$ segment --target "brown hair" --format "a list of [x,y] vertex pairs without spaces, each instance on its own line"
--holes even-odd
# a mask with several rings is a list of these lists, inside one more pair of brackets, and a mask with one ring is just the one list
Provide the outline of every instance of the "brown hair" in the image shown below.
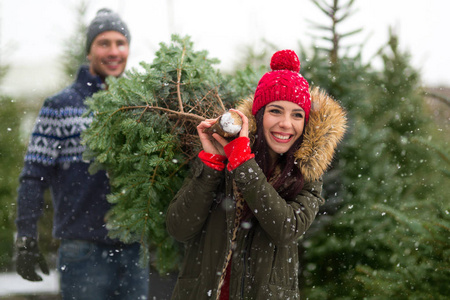
[[[285,154],[279,156],[278,160],[275,164],[271,160],[269,152],[269,148],[263,132],[263,118],[265,110],[265,106],[258,111],[255,117],[256,119],[256,129],[255,141],[252,149],[255,155],[255,159],[258,164],[269,181],[274,172],[275,166],[280,165],[281,171],[278,177],[272,185],[282,197],[288,200],[293,200],[300,192],[303,187],[304,183],[303,177],[300,170],[296,165],[295,153],[303,141],[303,134],[291,147]],[[285,182],[288,177],[293,178],[288,186],[285,186]]]

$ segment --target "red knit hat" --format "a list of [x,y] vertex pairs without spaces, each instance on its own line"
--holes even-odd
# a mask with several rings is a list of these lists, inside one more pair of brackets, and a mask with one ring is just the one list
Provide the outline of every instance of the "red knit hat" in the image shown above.
[[311,97],[309,91],[309,83],[299,74],[300,68],[300,61],[294,51],[290,50],[282,50],[277,52],[272,56],[270,66],[272,71],[265,74],[260,80],[256,89],[252,109],[252,114],[255,115],[259,110],[270,102],[282,100],[289,101],[298,104],[305,112],[305,124],[308,120],[311,106]]

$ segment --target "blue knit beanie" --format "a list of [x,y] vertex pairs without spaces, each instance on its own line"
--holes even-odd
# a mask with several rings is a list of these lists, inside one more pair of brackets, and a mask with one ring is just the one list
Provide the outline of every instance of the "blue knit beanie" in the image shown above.
[[90,24],[87,29],[86,53],[89,53],[91,45],[96,36],[103,32],[108,31],[116,31],[124,35],[130,44],[131,36],[128,29],[126,24],[121,19],[118,14],[107,8],[101,8],[97,13],[95,17]]

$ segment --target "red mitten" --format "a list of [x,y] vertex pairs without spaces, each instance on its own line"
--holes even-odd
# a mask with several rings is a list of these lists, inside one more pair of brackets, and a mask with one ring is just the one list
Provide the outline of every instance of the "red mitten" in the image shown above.
[[251,151],[250,145],[250,141],[248,137],[238,137],[226,145],[224,148],[225,153],[228,158],[228,163],[227,168],[230,172],[248,160],[254,157],[254,155]]
[[215,154],[208,153],[203,150],[198,155],[199,157],[202,161],[204,163],[209,167],[215,170],[219,171],[223,171],[225,167],[225,164],[226,156]]

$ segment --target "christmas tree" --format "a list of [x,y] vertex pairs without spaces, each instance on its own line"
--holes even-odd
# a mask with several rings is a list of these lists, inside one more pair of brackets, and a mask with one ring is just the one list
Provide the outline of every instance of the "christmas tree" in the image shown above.
[[2,167],[0,171],[0,241],[0,271],[8,270],[11,266],[13,251],[15,226],[14,221],[16,208],[15,204],[17,184],[21,166],[23,159],[24,144],[21,142],[20,123],[23,117],[22,106],[15,100],[5,95],[0,95],[0,119],[2,131],[0,135],[0,162]]
[[162,273],[174,268],[180,257],[179,246],[167,233],[165,227],[165,213],[169,203],[183,182],[189,161],[196,156],[199,149],[196,127],[201,120],[218,117],[247,93],[243,78],[233,91],[228,79],[212,66],[220,61],[208,58],[206,51],[195,51],[189,37],[181,37],[174,35],[169,45],[162,43],[152,64],[141,62],[142,70],[133,69],[121,78],[108,78],[108,90],[96,94],[86,102],[89,108],[87,114],[93,115],[93,122],[83,135],[84,142],[88,149],[84,157],[94,161],[90,170],[106,169],[109,175],[112,191],[107,200],[114,204],[106,217],[108,229],[112,238],[117,238],[127,243],[141,242],[143,263],[148,257],[148,251],[155,254],[155,267]]
[[[450,230],[448,177],[442,165],[448,158],[448,153],[439,149],[448,149],[448,141],[435,124],[425,104],[419,73],[411,67],[409,54],[399,50],[397,35],[391,33],[388,43],[377,53],[376,58],[382,60],[382,71],[375,70],[368,64],[363,64],[360,53],[354,56],[338,54],[335,42],[329,48],[315,49],[307,63],[304,76],[323,87],[343,103],[348,110],[350,127],[346,139],[339,148],[337,162],[329,173],[325,175],[324,182],[328,204],[334,204],[333,208],[323,210],[302,243],[303,268],[301,289],[304,297],[311,299],[444,299],[449,295],[450,265]],[[344,5],[332,0],[330,5],[320,4],[333,20],[344,20],[349,14],[339,9],[349,9],[353,0]],[[340,36],[331,26],[329,32]],[[336,62],[330,65],[330,60],[337,57]],[[329,41],[336,41],[332,36]]]

